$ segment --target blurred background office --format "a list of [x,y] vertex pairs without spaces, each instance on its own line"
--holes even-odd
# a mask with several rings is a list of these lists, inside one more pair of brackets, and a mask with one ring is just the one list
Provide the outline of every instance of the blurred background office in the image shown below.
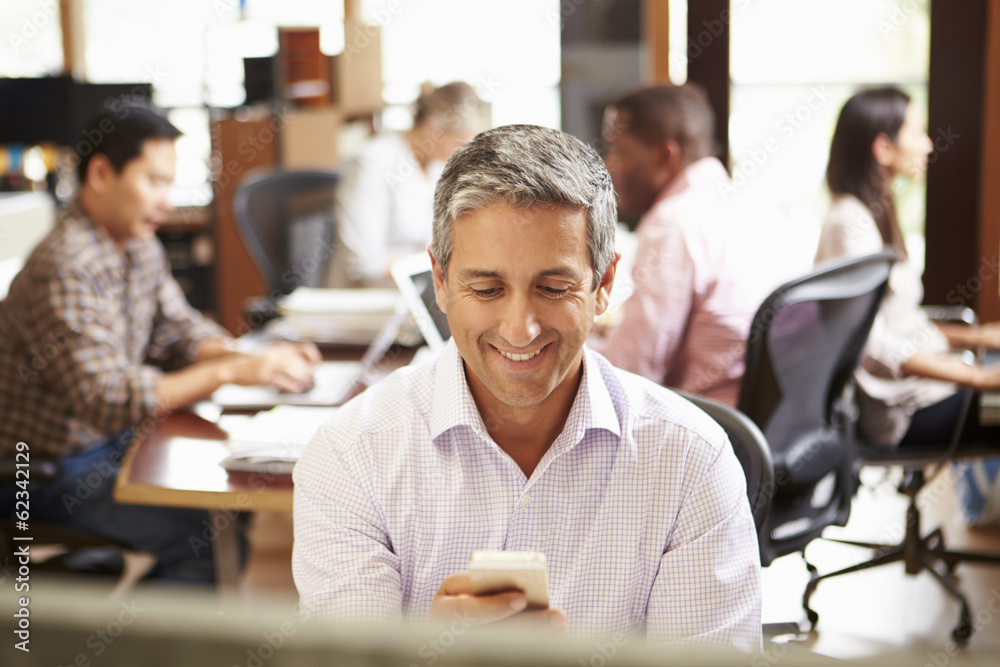
[[[119,0],[7,3],[0,13],[0,31],[9,37],[0,54],[0,77],[73,76],[76,82],[132,85],[113,94],[149,95],[185,133],[178,144],[177,223],[161,232],[197,306],[213,311],[232,330],[244,298],[266,292],[233,228],[230,201],[242,176],[257,166],[338,168],[355,155],[374,131],[411,129],[411,106],[423,82],[467,81],[490,107],[493,125],[522,122],[560,127],[601,148],[600,117],[610,97],[638,83],[695,81],[706,87],[718,116],[719,151],[737,186],[786,203],[804,203],[820,217],[826,209],[823,172],[837,109],[860,84],[899,84],[928,116],[930,137],[941,145],[926,182],[898,186],[897,201],[912,260],[921,263],[925,226],[942,252],[928,261],[928,298],[941,303],[977,263],[979,245],[997,246],[982,222],[979,187],[993,163],[979,163],[980,140],[989,132],[986,77],[987,0],[955,7],[903,0],[704,2],[621,0],[517,0],[497,5],[450,0],[314,2],[310,0],[226,0],[217,3],[183,0],[168,6]],[[53,108],[47,91],[0,88],[6,99],[0,114],[6,189],[47,186],[63,202],[73,190],[59,142],[65,134],[16,135],[21,116]],[[1000,315],[995,278],[975,300],[990,300],[994,318]],[[998,205],[984,193],[989,210]]]
[[[52,224],[54,207],[73,197],[72,138],[86,115],[110,100],[152,99],[185,134],[177,141],[177,181],[170,197],[178,209],[158,232],[189,301],[238,334],[247,298],[267,296],[270,289],[237,230],[233,201],[242,181],[262,169],[341,171],[377,133],[410,131],[413,126],[412,104],[424,83],[466,82],[490,109],[490,124],[531,123],[564,129],[604,152],[601,123],[608,101],[639,84],[694,81],[705,89],[716,114],[717,153],[738,191],[811,213],[818,222],[830,205],[823,178],[837,113],[858,87],[891,84],[903,89],[920,109],[935,151],[930,155],[926,181],[897,181],[892,188],[911,264],[921,272],[926,302],[971,305],[984,322],[999,320],[1000,178],[1000,0],[931,3],[927,0],[518,0],[488,3],[459,0],[175,0],[169,4],[114,0],[28,0],[0,5],[0,297],[30,249]],[[912,618],[908,607],[936,608],[940,599],[885,596],[892,608],[844,606],[842,626],[877,646],[948,634],[952,611]],[[289,592],[287,519],[273,515],[265,520],[244,584],[257,592]],[[797,607],[769,597],[765,580],[765,619]],[[804,570],[784,571],[775,569],[785,580],[802,579]],[[873,510],[868,517],[899,516]],[[871,491],[868,500],[889,501]]]

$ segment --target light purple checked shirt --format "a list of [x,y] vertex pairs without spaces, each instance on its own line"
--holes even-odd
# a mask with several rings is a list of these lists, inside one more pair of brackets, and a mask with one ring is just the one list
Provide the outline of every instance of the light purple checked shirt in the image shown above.
[[315,614],[369,620],[425,619],[437,588],[448,575],[466,570],[472,550],[539,550],[547,556],[551,605],[565,611],[571,634],[612,634],[646,629],[649,638],[759,651],[762,643],[759,549],[746,495],[744,474],[720,426],[663,386],[613,368],[603,357],[587,349],[582,382],[564,429],[529,478],[487,433],[487,423],[498,416],[481,417],[470,394],[457,348],[451,341],[434,362],[402,369],[349,403],[319,429],[295,469],[293,572],[303,607]]

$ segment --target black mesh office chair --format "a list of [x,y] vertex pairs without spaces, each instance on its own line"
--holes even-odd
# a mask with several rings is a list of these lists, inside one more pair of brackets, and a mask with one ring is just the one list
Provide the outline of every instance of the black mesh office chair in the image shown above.
[[801,550],[828,525],[845,525],[856,484],[855,463],[845,444],[850,407],[843,403],[844,392],[860,357],[886,287],[894,253],[881,254],[827,264],[778,288],[763,302],[752,322],[746,353],[746,365],[737,407],[760,428],[771,448],[775,485],[768,520],[760,536],[762,564],[767,566],[774,558]]
[[[288,294],[298,286],[319,286],[323,283],[333,248],[334,234],[333,197],[339,175],[335,172],[315,170],[302,171],[252,171],[241,184],[234,200],[234,210],[238,228],[251,255],[268,283],[271,296]],[[261,308],[263,304],[257,303],[254,308]]]
[[745,472],[748,499],[758,533],[761,531],[766,522],[774,486],[773,467],[769,446],[762,432],[747,416],[735,409],[702,397],[678,392],[707,414],[724,429],[732,445],[733,449]]
[[[853,422],[851,418],[850,378],[861,358],[867,337],[882,299],[895,256],[891,251],[871,256],[828,263],[778,288],[760,306],[751,326],[746,353],[746,365],[737,407],[761,429],[770,447],[774,471],[770,507],[759,537],[762,566],[767,566],[777,557],[801,551],[829,525],[845,526],[857,484],[857,458],[853,451]],[[807,562],[812,577],[819,576],[815,568]],[[813,623],[816,615],[807,610]]]

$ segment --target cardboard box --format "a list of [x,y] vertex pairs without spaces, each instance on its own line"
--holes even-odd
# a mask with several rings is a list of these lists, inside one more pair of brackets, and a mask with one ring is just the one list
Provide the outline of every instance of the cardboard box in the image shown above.
[[377,26],[363,24],[357,21],[345,21],[345,47],[342,53],[330,59],[331,98],[346,117],[370,114],[383,108],[382,86],[381,29]]
[[337,141],[342,122],[340,111],[331,107],[324,108],[302,108],[289,111],[285,118],[280,143],[281,152],[280,161],[282,168],[287,170],[320,169],[336,169],[340,163],[337,147]]

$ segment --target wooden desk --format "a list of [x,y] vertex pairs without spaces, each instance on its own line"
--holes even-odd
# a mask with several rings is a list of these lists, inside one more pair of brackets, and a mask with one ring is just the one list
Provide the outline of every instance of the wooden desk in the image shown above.
[[215,424],[188,411],[169,415],[149,436],[137,438],[124,457],[115,490],[115,500],[126,503],[234,511],[292,511],[292,484],[290,475],[274,475],[263,473],[229,472],[218,464],[228,453],[224,442],[229,435]]
[[114,496],[119,503],[204,509],[208,511],[208,523],[201,535],[194,536],[212,544],[217,586],[224,595],[235,591],[241,571],[237,514],[243,511],[292,511],[293,487],[291,476],[227,471],[219,463],[229,453],[224,443],[229,435],[215,424],[188,411],[169,415],[153,432],[132,442],[125,456],[115,485]]
[[[291,475],[260,472],[229,472],[218,464],[229,453],[224,443],[229,435],[216,424],[190,412],[178,412],[167,417],[150,432],[135,439],[124,457],[115,486],[114,497],[119,503],[204,509],[209,511],[209,524],[202,535],[194,536],[214,543],[213,553],[215,561],[217,585],[222,592],[235,591],[240,570],[236,512],[271,511],[292,512],[293,488]],[[380,370],[390,371],[409,363],[416,350],[394,346],[378,365]],[[324,357],[332,359],[360,358],[364,348],[324,350]]]

